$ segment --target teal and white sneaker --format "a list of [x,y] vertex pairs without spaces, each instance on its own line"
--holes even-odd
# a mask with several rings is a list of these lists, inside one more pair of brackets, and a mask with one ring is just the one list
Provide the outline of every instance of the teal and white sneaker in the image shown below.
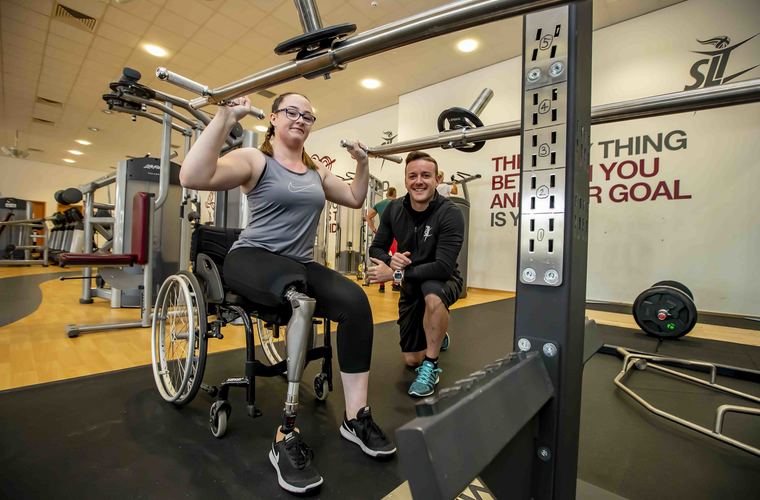
[[440,351],[446,351],[449,349],[450,343],[450,337],[447,331],[442,341]]
[[436,385],[439,381],[439,375],[442,371],[442,369],[438,368],[430,361],[424,360],[422,364],[416,369],[417,377],[411,385],[408,394],[417,397],[425,397],[433,394]]

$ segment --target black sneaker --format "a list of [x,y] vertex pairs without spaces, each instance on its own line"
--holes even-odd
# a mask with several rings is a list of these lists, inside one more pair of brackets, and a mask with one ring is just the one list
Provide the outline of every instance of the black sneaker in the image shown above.
[[356,419],[347,420],[345,413],[340,430],[341,435],[346,439],[358,445],[362,450],[366,454],[373,457],[383,457],[393,455],[396,451],[396,447],[386,436],[372,418],[370,407],[368,406],[359,411]]
[[323,483],[323,478],[312,465],[313,453],[297,431],[291,431],[280,442],[273,442],[269,457],[270,461],[276,470],[280,487],[287,491],[294,493],[304,493],[316,488]]

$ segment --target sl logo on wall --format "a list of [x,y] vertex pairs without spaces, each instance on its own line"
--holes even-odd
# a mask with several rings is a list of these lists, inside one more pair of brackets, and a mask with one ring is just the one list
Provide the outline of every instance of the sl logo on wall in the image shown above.
[[724,76],[728,64],[729,58],[734,51],[756,37],[759,33],[731,46],[731,39],[727,36],[719,36],[704,40],[696,40],[703,45],[713,45],[717,50],[703,51],[693,51],[694,53],[709,56],[708,58],[699,60],[690,68],[690,73],[694,80],[693,84],[684,86],[684,90],[692,90],[720,85],[729,82],[742,75],[756,68],[760,65],[756,65],[746,69],[739,71],[728,76]]

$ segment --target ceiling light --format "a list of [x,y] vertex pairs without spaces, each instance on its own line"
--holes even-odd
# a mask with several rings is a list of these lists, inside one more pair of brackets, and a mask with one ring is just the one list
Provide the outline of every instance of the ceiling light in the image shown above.
[[83,152],[76,150],[68,150],[69,153],[77,156],[85,154]]
[[262,132],[262,133],[267,132],[268,128],[265,126],[261,125],[257,125],[253,128],[257,131]]
[[477,49],[480,43],[474,39],[468,38],[461,40],[457,43],[457,49],[462,52],[468,53],[473,51]]
[[375,89],[379,88],[382,84],[379,80],[372,78],[366,78],[361,81],[361,85],[368,89]]
[[76,161],[72,159],[66,158],[65,158],[61,160],[67,163],[71,164],[76,163]]
[[74,141],[78,143],[78,144],[87,146],[93,144],[89,141],[80,139],[78,139]]
[[88,127],[88,131],[89,130],[93,132],[99,132],[100,130],[99,128],[95,127]]
[[154,56],[159,57],[165,57],[168,55],[168,51],[162,47],[152,44],[144,44],[143,47],[145,51]]

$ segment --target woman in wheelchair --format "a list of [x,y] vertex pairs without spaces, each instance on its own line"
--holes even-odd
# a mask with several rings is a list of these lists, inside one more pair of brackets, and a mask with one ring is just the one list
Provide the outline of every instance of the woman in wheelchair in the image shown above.
[[277,97],[273,103],[269,126],[262,147],[237,149],[219,159],[224,141],[237,121],[248,114],[250,103],[247,97],[236,99],[221,107],[187,155],[180,172],[180,183],[187,188],[215,191],[240,187],[247,196],[250,213],[249,224],[242,232],[225,259],[224,274],[227,286],[235,293],[264,306],[293,308],[287,328],[287,368],[288,388],[281,426],[276,431],[269,458],[277,473],[279,485],[287,491],[302,493],[317,487],[324,481],[312,463],[313,452],[304,442],[295,426],[299,384],[304,365],[304,356],[315,310],[337,324],[337,350],[346,404],[343,422],[339,429],[342,436],[360,447],[364,453],[373,457],[389,456],[395,453],[395,446],[373,420],[367,400],[373,333],[372,313],[366,295],[357,284],[313,260],[313,249],[319,218],[326,200],[358,210],[366,198],[369,177],[367,156],[358,143],[350,143],[347,148],[356,163],[356,174],[351,184],[346,184],[324,167],[312,161],[304,149],[304,144],[316,119],[310,101],[300,94],[286,93]]

